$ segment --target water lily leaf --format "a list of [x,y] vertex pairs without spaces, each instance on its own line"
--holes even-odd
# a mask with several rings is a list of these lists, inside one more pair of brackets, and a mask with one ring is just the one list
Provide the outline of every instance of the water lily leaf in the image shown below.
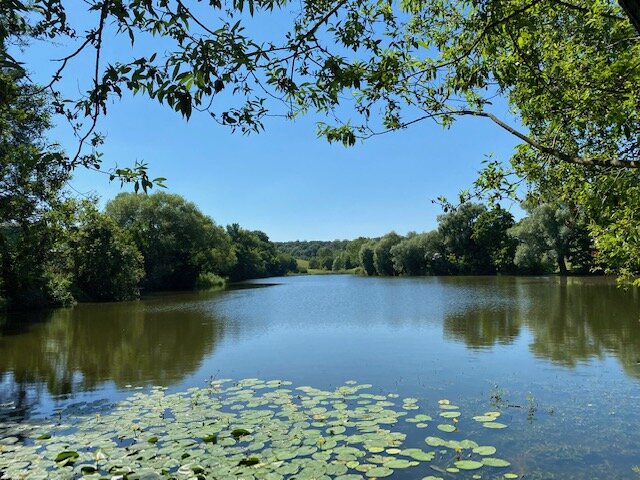
[[492,446],[481,446],[474,448],[472,451],[477,454],[482,455],[492,455],[496,453],[496,448]]
[[507,425],[497,422],[488,422],[481,424],[484,426],[483,427],[495,429],[500,429],[507,428]]
[[444,440],[438,437],[428,436],[425,440],[426,443],[431,446],[435,447],[444,446],[447,442]]
[[347,429],[343,426],[334,426],[336,427],[331,427],[326,430],[328,434],[332,435],[336,435],[344,433],[346,430]]
[[458,406],[450,404],[441,404],[443,405],[439,405],[439,408],[443,410],[458,410],[459,408]]
[[461,414],[460,412],[456,411],[446,411],[441,413],[440,412],[440,416],[444,418],[456,418],[460,416]]
[[250,434],[251,433],[247,430],[242,428],[236,428],[238,429],[234,429],[231,433],[232,437],[237,440],[242,437]]
[[421,461],[430,461],[434,458],[435,452],[426,452],[420,449],[416,448],[407,449],[400,451],[401,455],[408,456],[416,460]]
[[481,468],[483,465],[483,463],[477,461],[469,460],[459,460],[461,461],[457,461],[453,464],[455,464],[456,468],[463,470],[475,470]]
[[380,478],[389,476],[393,474],[393,469],[389,468],[383,466],[381,467],[376,467],[369,469],[365,473],[367,477],[373,477]]
[[487,457],[482,459],[482,463],[485,465],[493,467],[507,467],[511,465],[508,461],[499,458],[491,457]]
[[478,422],[492,422],[494,421],[496,417],[491,416],[487,415],[480,415],[472,417],[473,419],[474,420]]
[[458,447],[461,449],[471,449],[475,448],[479,446],[475,441],[467,439],[461,440],[463,441],[458,442]]
[[56,462],[64,462],[68,463],[73,461],[79,457],[79,454],[75,451],[63,451],[56,456],[55,461]]
[[440,424],[436,427],[440,430],[444,432],[449,432],[447,433],[454,432],[456,429],[456,427],[450,424]]
[[[405,425],[400,432],[392,427],[404,416],[410,416],[404,410],[418,408],[417,398],[406,398],[399,406],[388,400],[398,395],[379,395],[359,392],[371,386],[354,384],[329,391],[308,387],[296,389],[283,388],[284,382],[247,379],[236,382],[216,380],[205,388],[191,388],[185,392],[169,393],[164,387],[137,391],[126,400],[98,415],[87,415],[88,404],[81,404],[65,412],[65,425],[33,424],[11,428],[11,435],[0,440],[0,469],[7,478],[48,478],[50,472],[60,468],[61,478],[85,476],[89,478],[126,477],[135,480],[152,480],[175,476],[201,480],[213,475],[220,480],[246,479],[263,480],[282,480],[287,477],[302,480],[351,480],[391,476],[395,469],[407,469],[435,459],[437,452],[405,447],[405,441],[412,438],[412,425]],[[456,450],[459,459],[460,450],[480,448],[473,440],[446,440],[436,437],[426,437],[426,444],[440,448],[448,460]],[[455,420],[460,414],[458,406],[443,402],[439,416]],[[432,417],[424,413],[406,419],[417,428],[425,427]],[[471,458],[455,466],[447,461],[451,472],[481,463]],[[488,455],[495,454],[495,447],[486,447],[473,453]],[[449,432],[457,431],[454,424],[442,424],[437,428]],[[37,442],[37,434],[50,431],[47,438],[48,442]],[[495,423],[497,416],[488,415],[490,423]],[[500,459],[494,459],[493,465],[502,465]],[[441,467],[434,466],[437,472],[446,472]],[[412,471],[407,478],[416,478]]]
[[518,479],[519,477],[520,476],[514,473],[506,473],[502,476],[506,479]]

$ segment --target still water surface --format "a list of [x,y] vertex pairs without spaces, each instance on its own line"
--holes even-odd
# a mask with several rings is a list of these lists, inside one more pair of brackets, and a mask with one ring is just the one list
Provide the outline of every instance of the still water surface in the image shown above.
[[[447,398],[473,414],[499,409],[507,429],[491,432],[472,422],[463,425],[471,439],[494,446],[512,463],[512,470],[528,479],[640,479],[631,469],[640,462],[640,296],[637,291],[623,292],[606,279],[509,277],[369,278],[350,276],[301,276],[255,281],[250,287],[215,293],[190,293],[155,296],[138,302],[86,305],[51,312],[8,317],[0,330],[0,417],[24,418],[45,416],[74,402],[125,398],[134,387],[162,385],[173,391],[204,385],[212,378],[284,379],[320,388],[333,388],[350,379],[373,384],[373,392],[392,393],[415,397],[432,411],[438,399]],[[423,435],[438,435],[431,425]]]

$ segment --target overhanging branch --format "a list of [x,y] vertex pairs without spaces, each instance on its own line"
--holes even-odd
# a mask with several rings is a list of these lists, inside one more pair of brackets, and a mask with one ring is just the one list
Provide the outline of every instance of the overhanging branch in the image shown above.
[[640,35],[640,0],[619,0],[618,2],[622,8],[629,19],[631,23]]
[[540,143],[534,139],[517,130],[500,119],[491,113],[482,111],[466,110],[461,110],[448,113],[455,115],[466,115],[484,117],[489,119],[505,130],[541,152],[557,158],[562,161],[575,164],[589,166],[607,167],[631,169],[640,169],[640,160],[627,160],[599,157],[583,157],[568,154],[557,149]]

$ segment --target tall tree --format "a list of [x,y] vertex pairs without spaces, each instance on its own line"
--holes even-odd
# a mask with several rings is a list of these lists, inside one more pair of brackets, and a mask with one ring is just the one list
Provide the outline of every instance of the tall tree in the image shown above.
[[490,253],[486,248],[474,239],[474,226],[482,214],[486,212],[486,206],[478,204],[465,203],[458,208],[438,217],[438,231],[441,236],[447,258],[453,269],[452,273],[469,274],[486,274],[493,273],[493,268]]
[[376,274],[376,270],[374,260],[374,243],[366,243],[361,246],[359,253],[359,264],[362,269],[366,275],[371,276]]
[[223,228],[218,226],[192,203],[177,195],[159,192],[152,195],[145,195],[130,193],[122,193],[106,204],[106,212],[120,227],[129,231],[144,258],[145,279],[143,285],[150,290],[190,289],[194,287],[200,275],[208,272],[224,275],[228,273],[235,262],[235,257],[230,240]]
[[391,249],[402,241],[402,237],[394,232],[390,232],[382,237],[380,239],[375,245],[373,249],[374,254],[373,261],[377,274],[383,276],[391,276],[397,273],[394,268],[393,258],[391,253]]
[[65,303],[71,301],[70,280],[66,275],[58,275],[56,265],[61,260],[55,247],[64,237],[55,220],[48,217],[49,212],[61,202],[62,189],[69,177],[69,173],[64,164],[64,157],[57,146],[49,144],[44,137],[51,124],[51,118],[46,96],[17,75],[0,71],[0,298],[5,297],[10,308]]
[[144,260],[129,232],[125,231],[117,225],[112,217],[98,211],[94,204],[85,203],[80,213],[80,225],[72,240],[72,248],[74,268],[74,284],[81,292],[82,297],[93,300],[102,301],[115,301],[129,300],[135,298],[139,295],[139,285],[144,275]]
[[569,271],[567,262],[571,262],[571,267],[580,272],[590,265],[592,247],[584,225],[580,223],[580,218],[565,205],[543,204],[530,208],[528,216],[524,218],[515,226],[509,230],[510,235],[517,239],[519,243],[516,249],[514,262],[520,268],[531,273],[547,273],[552,272],[556,269],[562,275],[567,275]]
[[514,265],[513,261],[515,253],[516,243],[512,237],[508,235],[508,230],[514,226],[513,214],[499,207],[481,213],[476,220],[473,226],[472,240],[485,252],[489,254],[494,272],[505,273],[512,273]]

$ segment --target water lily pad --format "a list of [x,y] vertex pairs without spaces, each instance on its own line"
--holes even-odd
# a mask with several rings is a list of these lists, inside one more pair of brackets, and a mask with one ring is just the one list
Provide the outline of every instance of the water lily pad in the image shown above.
[[518,479],[519,477],[520,476],[514,473],[506,473],[502,476],[506,479]]
[[459,408],[458,406],[450,404],[441,404],[443,405],[439,405],[439,408],[443,410],[458,410]]
[[393,469],[389,468],[383,466],[381,467],[375,467],[367,470],[365,473],[367,477],[373,477],[380,478],[389,476],[393,474]]
[[72,461],[78,458],[79,454],[75,451],[64,451],[60,453],[55,457],[55,462],[67,462]]
[[241,460],[238,463],[239,466],[251,466],[260,463],[260,459],[256,457],[249,457]]
[[483,467],[483,463],[477,461],[471,460],[461,460],[454,463],[457,468],[463,470],[476,470]]
[[507,428],[507,425],[502,423],[496,422],[487,422],[482,424],[484,428],[500,429]]
[[499,458],[491,457],[487,457],[482,459],[482,463],[487,466],[496,467],[507,467],[511,465],[508,461]]
[[472,417],[473,419],[474,420],[478,422],[492,422],[494,421],[496,417],[491,416],[487,415],[480,415]]
[[419,463],[402,459],[395,459],[387,462],[384,462],[384,466],[388,468],[395,469],[402,469],[417,465]]
[[440,424],[436,427],[440,430],[444,432],[449,432],[447,433],[453,432],[457,429],[456,428],[454,425],[448,424]]
[[492,446],[478,446],[478,447],[472,449],[473,453],[474,453],[485,456],[486,455],[492,455],[496,453],[496,448]]
[[456,411],[446,411],[441,413],[440,412],[440,416],[444,418],[456,418],[460,416],[461,414],[460,412]]
[[[163,387],[136,391],[131,397],[100,415],[86,415],[87,404],[76,406],[64,414],[65,425],[32,424],[15,427],[1,442],[0,469],[7,478],[48,478],[51,471],[59,472],[61,478],[74,478],[81,475],[96,479],[122,476],[142,480],[160,479],[169,476],[204,478],[214,475],[221,480],[243,478],[261,480],[281,480],[294,477],[300,480],[355,480],[363,477],[380,478],[392,475],[395,469],[408,469],[435,459],[438,453],[405,446],[414,427],[407,424],[399,432],[392,426],[408,414],[401,409],[417,409],[417,399],[410,397],[397,406],[388,399],[397,397],[360,392],[371,386],[354,384],[327,391],[308,386],[295,389],[283,388],[284,382],[247,379],[239,381],[217,380],[205,388],[192,388],[185,392],[169,393]],[[473,440],[444,440],[437,437],[426,437],[427,444],[445,449],[443,456],[479,447]],[[447,403],[439,414],[454,421],[460,414],[458,407]],[[433,417],[419,413],[407,420],[417,428]],[[455,432],[455,424],[442,424],[444,431]],[[36,441],[43,432],[50,436],[46,441]],[[417,478],[410,469],[407,478]],[[486,456],[496,452],[481,450]],[[478,462],[467,458],[459,462]],[[434,466],[436,471],[442,473],[444,469]]]
[[425,439],[425,442],[429,445],[433,447],[437,447],[444,446],[447,442],[444,440],[438,437],[437,437],[430,436]]

